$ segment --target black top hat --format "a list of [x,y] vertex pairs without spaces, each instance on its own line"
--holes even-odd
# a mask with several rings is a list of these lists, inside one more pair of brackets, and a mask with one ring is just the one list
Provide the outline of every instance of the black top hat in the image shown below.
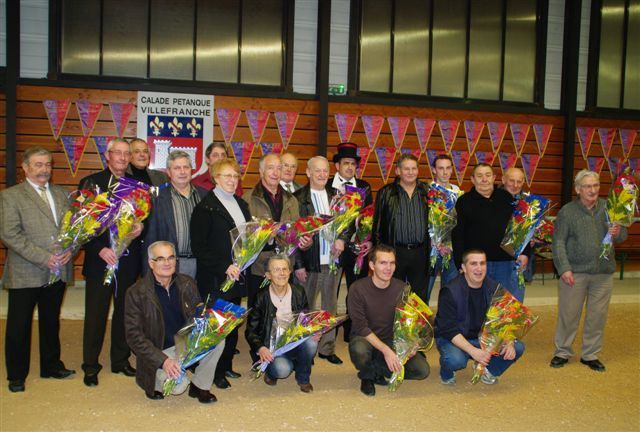
[[357,145],[353,143],[349,142],[343,142],[338,145],[338,151],[333,157],[333,163],[339,162],[340,159],[345,158],[350,158],[355,159],[358,164],[361,158],[357,152]]

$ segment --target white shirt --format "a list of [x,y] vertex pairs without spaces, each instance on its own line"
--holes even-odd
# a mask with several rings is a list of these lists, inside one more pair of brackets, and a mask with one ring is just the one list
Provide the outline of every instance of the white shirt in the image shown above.
[[[46,189],[46,193],[49,204],[56,226],[58,225],[57,215],[56,211],[55,202],[52,194],[49,187],[49,182],[44,186]],[[38,195],[40,197],[40,186],[34,183],[26,177],[27,182],[31,185]]]
[[[310,188],[311,194],[311,198],[314,208],[316,214],[326,215],[330,214],[330,209],[327,192],[325,189],[317,190]],[[327,240],[321,235],[319,236],[320,256],[320,265],[328,265],[330,260],[330,250],[331,246]]]
[[281,180],[280,183],[284,190],[289,192],[292,193],[296,191],[296,188],[293,182],[285,182]]
[[342,193],[344,192],[344,186],[347,184],[352,185],[350,186],[356,187],[356,181],[355,177],[348,181],[338,174],[337,173],[334,177],[332,184],[332,187]]

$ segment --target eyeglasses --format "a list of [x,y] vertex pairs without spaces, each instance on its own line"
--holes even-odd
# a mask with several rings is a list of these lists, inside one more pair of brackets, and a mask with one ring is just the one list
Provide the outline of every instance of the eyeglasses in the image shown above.
[[150,153],[148,149],[137,149],[139,150],[134,150],[133,153],[136,154],[140,154],[140,153],[144,154],[148,154]]
[[118,157],[130,157],[131,155],[132,154],[128,151],[113,150],[109,150],[109,152],[117,156]]
[[159,264],[172,263],[176,262],[176,256],[174,255],[172,255],[168,257],[159,256],[161,257],[152,258],[152,261],[159,263]]
[[240,179],[240,175],[236,174],[219,174],[218,177],[221,177],[226,180],[230,180],[231,179],[236,180]]

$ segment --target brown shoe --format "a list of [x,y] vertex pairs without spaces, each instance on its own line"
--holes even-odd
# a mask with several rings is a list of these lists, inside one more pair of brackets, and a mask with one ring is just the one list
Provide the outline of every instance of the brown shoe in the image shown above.
[[208,390],[204,390],[197,387],[192,383],[189,386],[189,396],[193,398],[197,398],[200,403],[207,403],[205,404],[216,402],[217,398]]
[[300,390],[305,393],[310,393],[313,391],[313,387],[310,383],[302,384],[299,383]]
[[265,371],[264,376],[264,381],[267,385],[271,386],[275,386],[277,383],[277,379],[273,378],[271,378]]

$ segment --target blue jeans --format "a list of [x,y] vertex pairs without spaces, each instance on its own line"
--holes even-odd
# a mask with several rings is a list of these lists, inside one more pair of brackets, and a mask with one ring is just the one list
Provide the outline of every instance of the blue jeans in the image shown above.
[[525,292],[524,287],[519,287],[518,282],[518,273],[516,269],[516,261],[487,261],[487,277],[494,280],[504,286],[515,298],[521,302],[524,301]]
[[287,378],[294,370],[296,380],[298,384],[309,384],[313,359],[316,353],[318,344],[314,339],[310,338],[303,343],[292,350],[287,352],[282,355],[275,358],[267,367],[266,372],[271,378],[278,379],[282,379]]
[[443,259],[442,256],[438,255],[435,266],[432,270],[429,278],[426,301],[428,306],[430,299],[434,284],[438,273],[441,273],[441,280],[440,289],[444,288],[444,285],[454,279],[459,273],[459,272],[455,265],[453,258],[452,257],[447,268],[446,269],[442,268],[442,263]]
[[[443,380],[451,379],[454,375],[455,371],[466,368],[467,362],[471,358],[468,354],[457,347],[450,341],[446,338],[438,337],[436,343],[440,356],[440,375]],[[514,346],[516,351],[516,356],[514,360],[506,360],[501,356],[492,356],[489,364],[487,368],[490,373],[495,376],[499,376],[515,362],[521,357],[524,351],[525,347],[520,341],[516,341]],[[478,348],[480,347],[479,339],[468,339],[469,343]]]

